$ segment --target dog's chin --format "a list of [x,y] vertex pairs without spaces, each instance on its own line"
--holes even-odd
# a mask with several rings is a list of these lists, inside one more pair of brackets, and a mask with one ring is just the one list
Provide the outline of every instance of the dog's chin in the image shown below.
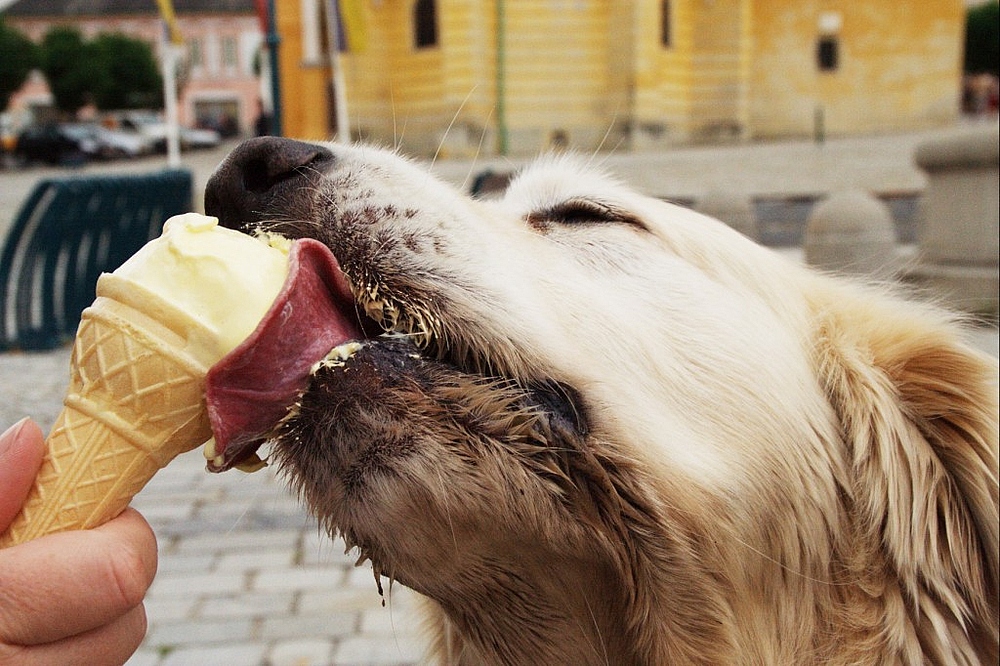
[[[380,571],[420,590],[431,577],[410,559],[413,553],[441,552],[430,542],[452,532],[436,530],[442,523],[463,524],[493,515],[475,502],[450,501],[438,495],[460,496],[465,492],[492,497],[525,497],[542,486],[563,484],[567,475],[557,457],[584,445],[586,424],[572,389],[554,384],[520,385],[502,378],[467,371],[446,360],[430,356],[406,336],[387,335],[341,345],[316,367],[309,387],[273,435],[271,453],[280,468],[329,532],[340,534]],[[486,479],[483,461],[502,451],[506,456],[502,463],[493,458],[488,464],[508,465],[504,472]],[[517,488],[519,482],[509,479],[524,472],[536,475],[536,481]]]

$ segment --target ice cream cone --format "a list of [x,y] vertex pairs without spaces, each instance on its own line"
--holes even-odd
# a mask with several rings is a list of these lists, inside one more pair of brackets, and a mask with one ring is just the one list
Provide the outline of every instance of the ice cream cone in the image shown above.
[[99,298],[83,313],[72,354],[70,383],[63,409],[47,439],[47,454],[26,503],[0,541],[2,548],[55,532],[98,526],[119,514],[158,470],[178,455],[198,447],[211,437],[204,401],[204,378],[211,363],[192,354],[190,340],[204,333],[195,321],[152,296],[120,284],[113,276],[102,276],[98,289]]
[[288,269],[288,250],[218,226],[216,219],[191,213],[169,219],[160,238],[151,241],[113,273],[99,277],[96,301],[82,313],[71,361],[71,378],[63,409],[47,439],[47,452],[36,480],[20,513],[0,539],[0,549],[54,532],[95,527],[118,515],[159,469],[179,455],[207,442],[213,436],[204,395],[207,371],[246,339],[261,321],[284,284]]

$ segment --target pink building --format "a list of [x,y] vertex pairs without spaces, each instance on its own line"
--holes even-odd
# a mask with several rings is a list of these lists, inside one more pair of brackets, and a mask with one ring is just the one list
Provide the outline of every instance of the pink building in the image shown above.
[[[263,39],[253,0],[173,0],[179,27],[185,42],[186,54],[181,72],[184,82],[179,101],[179,117],[182,125],[251,131],[259,110],[261,85],[255,69]],[[154,1],[138,2],[131,0],[21,0],[11,5],[4,13],[8,23],[39,43],[46,31],[57,25],[75,25],[87,40],[100,32],[117,32],[149,42],[157,54],[161,52],[163,27]],[[51,97],[43,76],[37,71],[11,101],[10,110],[14,116],[51,106]]]

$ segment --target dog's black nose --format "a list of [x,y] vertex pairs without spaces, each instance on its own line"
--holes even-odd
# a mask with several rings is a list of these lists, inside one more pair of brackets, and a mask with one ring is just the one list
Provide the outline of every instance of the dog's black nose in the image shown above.
[[318,145],[276,137],[261,137],[241,143],[220,165],[208,181],[205,194],[205,214],[218,217],[223,226],[243,230],[264,219],[300,219],[306,216],[297,213],[296,208],[307,205],[304,198],[334,158],[330,150]]

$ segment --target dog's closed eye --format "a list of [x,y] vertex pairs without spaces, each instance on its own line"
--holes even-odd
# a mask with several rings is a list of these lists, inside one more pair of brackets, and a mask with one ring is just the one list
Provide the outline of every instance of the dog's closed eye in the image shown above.
[[542,232],[546,231],[554,224],[569,226],[580,225],[609,224],[624,224],[636,226],[645,230],[644,225],[634,216],[623,210],[611,204],[592,199],[574,198],[562,202],[552,206],[533,211],[527,215],[526,222],[533,228]]

